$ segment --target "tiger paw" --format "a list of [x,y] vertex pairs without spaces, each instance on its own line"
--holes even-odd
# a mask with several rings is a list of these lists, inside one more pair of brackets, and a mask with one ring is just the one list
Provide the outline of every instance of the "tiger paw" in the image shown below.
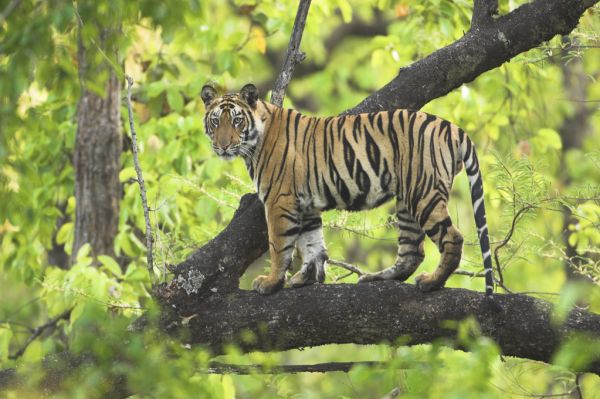
[[314,272],[311,274],[301,270],[295,274],[291,277],[288,283],[291,288],[297,288],[316,283],[314,276]]
[[263,295],[268,295],[280,290],[283,286],[285,281],[284,279],[278,280],[269,276],[261,275],[253,280],[252,286],[254,290]]
[[442,288],[444,284],[434,279],[432,274],[428,273],[423,273],[415,278],[415,282],[418,289],[423,292],[428,292],[436,290]]

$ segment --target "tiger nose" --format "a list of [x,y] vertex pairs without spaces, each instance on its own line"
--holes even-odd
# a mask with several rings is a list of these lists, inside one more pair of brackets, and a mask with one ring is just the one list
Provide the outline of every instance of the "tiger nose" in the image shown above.
[[224,139],[218,139],[220,140],[215,140],[214,145],[215,143],[215,146],[223,150],[227,150],[231,145],[232,144],[230,140]]

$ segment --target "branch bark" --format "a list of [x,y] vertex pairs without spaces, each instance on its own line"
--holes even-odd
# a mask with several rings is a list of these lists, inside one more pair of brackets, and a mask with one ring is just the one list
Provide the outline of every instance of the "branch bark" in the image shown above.
[[498,0],[474,0],[473,12],[471,22],[471,29],[474,30],[480,29],[492,22],[494,16],[498,14]]
[[[600,316],[576,309],[572,310],[565,322],[559,325],[553,322],[552,312],[553,304],[524,295],[500,294],[494,297],[503,310],[497,313],[484,304],[484,294],[462,289],[445,289],[435,292],[423,294],[415,286],[394,281],[384,281],[356,285],[343,284],[315,285],[298,289],[285,289],[271,296],[261,296],[251,291],[239,290],[223,295],[214,295],[202,302],[176,303],[177,308],[186,307],[185,318],[178,316],[163,318],[162,327],[170,333],[181,336],[184,341],[191,344],[207,344],[216,353],[221,353],[224,345],[234,341],[244,350],[282,350],[335,343],[373,344],[383,342],[395,342],[401,338],[406,345],[428,343],[441,338],[453,340],[457,331],[447,327],[449,320],[459,321],[472,316],[480,323],[482,333],[496,341],[505,355],[549,362],[561,342],[577,333],[589,334],[595,341],[600,341]],[[600,374],[600,358],[586,370]],[[248,340],[248,332],[252,332],[252,338]]]
[[133,153],[134,165],[137,177],[137,181],[140,188],[140,194],[144,213],[145,227],[147,262],[147,267],[151,278],[153,274],[153,244],[151,224],[149,214],[149,210],[147,202],[147,196],[145,187],[145,183],[139,160],[137,141],[137,136],[135,128],[131,100],[131,91],[133,83],[133,78],[126,76],[127,86],[126,105],[127,105]]
[[[385,341],[391,342],[408,335],[408,344],[427,343],[439,338],[453,338],[456,331],[443,327],[443,320],[461,320],[472,315],[480,323],[483,333],[496,340],[504,354],[549,362],[563,340],[578,332],[590,333],[597,341],[600,337],[600,316],[574,309],[564,324],[557,326],[551,323],[551,303],[523,295],[498,295],[497,300],[504,310],[496,314],[485,307],[482,294],[458,289],[447,289],[424,295],[412,286],[395,282],[384,282],[353,286],[343,284],[314,286],[293,290],[284,290],[268,297],[238,289],[239,279],[249,264],[267,250],[268,240],[262,205],[254,193],[242,197],[241,205],[228,227],[214,239],[177,267],[173,282],[155,288],[156,296],[164,306],[160,325],[163,330],[180,336],[189,343],[207,345],[217,352],[228,342],[235,342],[246,350],[281,350],[334,343],[370,344]],[[538,0],[520,7],[507,15],[493,19],[494,2],[486,2],[487,7],[477,9],[476,20],[485,22],[456,42],[401,70],[395,79],[346,113],[368,112],[394,108],[417,108],[509,60],[514,56],[538,45],[555,35],[568,33],[575,27],[580,15],[599,0]],[[242,331],[252,331],[255,336],[255,340],[245,341],[239,338]],[[600,374],[600,366],[597,361],[588,368]]]

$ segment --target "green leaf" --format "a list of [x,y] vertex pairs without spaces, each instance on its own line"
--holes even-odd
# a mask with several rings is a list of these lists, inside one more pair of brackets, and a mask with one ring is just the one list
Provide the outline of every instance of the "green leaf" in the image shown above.
[[147,269],[131,264],[128,268],[123,279],[129,282],[133,282],[137,281],[142,282],[148,282],[150,281]]
[[122,272],[120,267],[116,261],[111,257],[106,255],[100,255],[99,254],[98,259],[101,263],[104,266],[113,274],[117,277],[121,278],[122,276]]
[[165,83],[161,81],[157,81],[149,84],[146,87],[147,94],[149,98],[152,98],[156,97],[162,93],[165,89]]
[[535,136],[533,137],[531,141],[534,149],[541,153],[546,153],[549,149],[553,149],[557,150],[562,148],[562,144],[560,136],[558,132],[553,129],[547,128],[540,128]]
[[85,302],[79,302],[72,310],[70,314],[69,322],[69,326],[72,327],[75,322],[80,318],[84,311],[85,307]]
[[341,12],[343,21],[347,23],[351,22],[352,18],[352,8],[348,1],[346,0],[337,0],[337,5]]
[[91,264],[92,259],[88,255],[90,254],[91,250],[91,246],[89,243],[85,243],[78,251],[76,259],[78,264],[88,265]]
[[63,224],[58,231],[56,237],[56,242],[59,244],[65,244],[72,235],[74,227],[74,225],[72,222],[68,222]]
[[40,361],[44,357],[44,353],[41,341],[37,340],[31,342],[24,352],[22,357],[23,361],[32,363]]
[[119,176],[119,178],[120,182],[124,182],[130,179],[137,179],[137,175],[135,170],[133,166],[129,166],[120,171]]
[[167,100],[169,105],[172,109],[173,110],[177,112],[181,112],[183,108],[184,104],[183,98],[178,89],[173,87],[171,87],[167,89]]

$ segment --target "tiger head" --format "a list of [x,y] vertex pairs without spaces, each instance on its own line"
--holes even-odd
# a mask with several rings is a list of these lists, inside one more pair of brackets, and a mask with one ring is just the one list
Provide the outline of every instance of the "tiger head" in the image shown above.
[[201,97],[205,105],[206,111],[204,119],[205,133],[211,138],[213,151],[220,157],[229,160],[239,155],[243,157],[251,158],[255,148],[263,131],[263,125],[257,109],[258,95],[258,89],[252,84],[247,84],[237,93],[225,94],[218,98],[215,88],[206,84],[201,91]]

